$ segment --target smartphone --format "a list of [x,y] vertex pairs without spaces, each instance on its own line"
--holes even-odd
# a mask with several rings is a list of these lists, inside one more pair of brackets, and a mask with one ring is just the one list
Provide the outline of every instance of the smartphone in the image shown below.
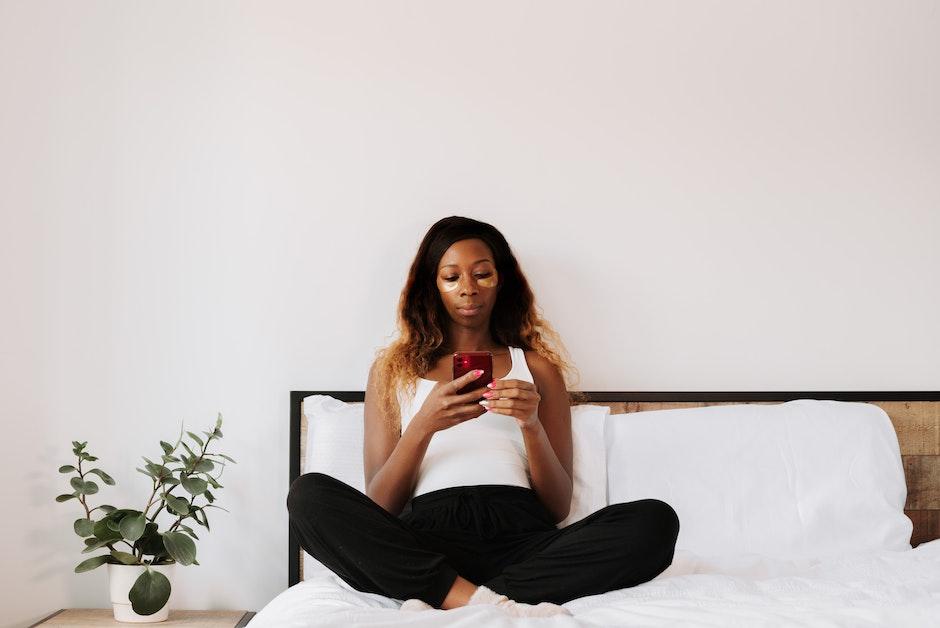
[[466,386],[457,392],[457,394],[463,394],[481,387],[492,381],[493,377],[493,357],[491,352],[487,351],[481,351],[477,352],[455,352],[453,355],[453,379],[456,379],[473,370],[482,369],[483,373],[480,377],[472,381]]

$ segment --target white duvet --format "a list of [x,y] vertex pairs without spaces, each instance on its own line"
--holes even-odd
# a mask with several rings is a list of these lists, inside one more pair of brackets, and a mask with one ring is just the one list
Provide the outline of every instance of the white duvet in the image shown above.
[[459,627],[492,626],[739,626],[753,628],[768,626],[842,627],[877,626],[921,627],[940,626],[940,539],[903,551],[882,550],[823,559],[779,560],[756,555],[708,559],[678,548],[672,565],[655,579],[637,586],[573,600],[564,605],[574,615],[533,620],[512,618],[491,607],[474,606],[450,610],[399,611],[400,601],[379,595],[357,592],[325,568],[275,597],[250,621],[251,628],[323,626],[455,626]]

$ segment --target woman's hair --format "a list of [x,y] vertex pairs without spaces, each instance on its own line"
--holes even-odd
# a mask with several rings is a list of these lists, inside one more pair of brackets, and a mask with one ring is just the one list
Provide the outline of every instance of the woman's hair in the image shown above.
[[490,332],[495,343],[535,351],[559,369],[569,389],[569,401],[584,400],[587,396],[570,388],[568,374],[577,371],[559,352],[567,353],[557,333],[540,315],[534,296],[524,275],[504,236],[491,224],[460,216],[450,216],[440,220],[430,227],[419,246],[400,297],[398,309],[398,323],[399,337],[386,347],[378,350],[374,368],[381,377],[378,392],[381,410],[388,420],[394,421],[400,412],[396,392],[400,387],[409,396],[414,396],[418,378],[427,373],[445,354],[444,345],[448,315],[443,305],[436,279],[440,260],[451,245],[460,240],[477,238],[485,242],[492,252],[500,286],[490,319]]

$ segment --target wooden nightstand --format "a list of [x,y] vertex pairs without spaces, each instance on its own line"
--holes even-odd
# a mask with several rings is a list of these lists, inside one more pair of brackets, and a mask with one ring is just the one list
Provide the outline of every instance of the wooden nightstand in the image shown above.
[[256,613],[252,611],[200,610],[170,610],[168,619],[162,622],[148,623],[138,623],[118,622],[114,620],[113,609],[61,609],[31,626],[55,626],[87,628],[113,626],[126,628],[130,626],[152,626],[159,628],[166,626],[182,626],[202,628],[240,628],[246,626]]

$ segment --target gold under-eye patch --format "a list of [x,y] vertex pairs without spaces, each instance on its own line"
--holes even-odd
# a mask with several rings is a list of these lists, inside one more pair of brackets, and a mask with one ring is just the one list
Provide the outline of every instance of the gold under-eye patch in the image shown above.
[[[496,270],[487,270],[477,274],[486,276],[475,277],[479,286],[487,288],[492,288],[498,286],[498,274]],[[455,290],[459,284],[459,276],[451,280],[449,278],[441,278],[441,291],[448,292]]]
[[480,286],[484,287],[491,288],[496,286],[498,282],[498,278],[497,271],[493,270],[489,276],[485,277],[481,277],[478,282]]

